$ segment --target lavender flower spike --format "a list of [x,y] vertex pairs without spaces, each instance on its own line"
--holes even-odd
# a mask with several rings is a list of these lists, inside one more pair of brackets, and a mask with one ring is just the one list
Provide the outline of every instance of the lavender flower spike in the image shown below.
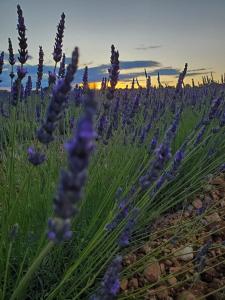
[[111,86],[109,91],[107,95],[108,100],[109,99],[112,99],[114,95],[114,91],[118,81],[119,71],[119,52],[114,50],[116,49],[115,48],[113,44],[111,47],[111,68],[107,71],[109,72],[110,84]]
[[0,74],[1,74],[3,70],[4,60],[4,52],[2,51],[0,55]]
[[53,94],[46,115],[46,119],[44,123],[37,133],[37,137],[40,142],[44,144],[49,144],[53,139],[53,133],[57,125],[57,121],[61,118],[66,102],[68,92],[71,90],[71,83],[77,70],[78,66],[78,56],[79,58],[78,48],[75,48],[72,55],[72,60],[71,64],[67,67],[67,71],[64,79],[59,80],[57,84],[53,90]]
[[58,75],[59,78],[64,78],[65,76],[65,62],[66,56],[65,58],[65,53],[64,53],[61,61],[59,70]]
[[176,94],[180,92],[182,88],[183,81],[186,75],[187,71],[188,64],[186,62],[183,72],[180,73],[178,81],[175,92]]
[[53,58],[56,64],[61,60],[62,54],[62,43],[64,34],[65,24],[65,15],[66,14],[62,13],[60,22],[59,23],[57,27],[57,32],[55,40],[54,50],[53,54]]
[[25,64],[28,58],[27,42],[26,33],[26,27],[24,23],[23,11],[22,10],[20,6],[21,5],[17,5],[18,23],[17,28],[19,36],[18,38],[19,42],[20,49],[17,51],[19,51],[19,55],[18,59],[21,64],[21,65]]
[[31,95],[32,89],[32,81],[31,76],[28,76],[28,78],[25,89],[25,96],[28,97]]
[[44,53],[42,47],[43,46],[39,46],[39,61],[37,73],[36,91],[38,94],[38,91],[41,87],[41,83],[43,75],[43,67],[44,57]]
[[116,297],[118,294],[120,288],[119,273],[121,271],[122,267],[122,258],[121,256],[117,256],[112,262],[105,274],[101,283],[101,287],[97,295],[92,296],[89,300],[110,300],[117,299]]
[[9,57],[8,61],[9,59],[9,63],[12,67],[14,65],[16,61],[14,56],[12,44],[10,37],[8,40],[9,47],[8,49],[9,53]]
[[28,158],[29,162],[35,166],[42,164],[46,159],[45,155],[36,151],[33,147],[29,147],[27,152],[28,154]]
[[93,124],[93,116],[95,112],[96,106],[94,99],[94,92],[89,91],[84,102],[85,108],[85,112],[83,118],[80,119],[77,129],[73,138],[66,146],[68,154],[68,170],[61,172],[61,176],[57,194],[54,199],[54,218],[49,221],[49,227],[48,238],[56,242],[60,242],[71,238],[72,234],[70,223],[72,217],[77,211],[79,202],[81,201],[83,187],[85,183],[87,175],[87,169],[90,156],[94,148],[94,140],[96,135]]
[[10,77],[12,81],[15,76],[13,69],[13,67],[16,61],[15,58],[13,51],[12,43],[10,38],[8,39],[9,49],[8,47],[9,55],[9,63],[11,66],[11,71],[9,77],[10,75]]
[[88,88],[88,67],[86,66],[84,70],[83,79],[83,89],[86,91]]

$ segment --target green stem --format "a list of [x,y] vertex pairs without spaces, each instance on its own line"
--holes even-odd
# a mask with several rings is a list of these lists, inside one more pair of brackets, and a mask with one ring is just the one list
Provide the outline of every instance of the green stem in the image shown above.
[[12,243],[11,241],[9,246],[7,258],[6,265],[4,280],[3,291],[2,295],[2,299],[4,300],[6,288],[7,282],[8,273],[9,265],[10,258],[12,249]]
[[35,260],[28,270],[27,272],[19,283],[19,284],[17,287],[14,291],[10,299],[10,300],[21,299],[27,287],[27,286],[33,275],[40,265],[43,259],[48,253],[54,245],[54,243],[53,242],[49,242],[39,255]]

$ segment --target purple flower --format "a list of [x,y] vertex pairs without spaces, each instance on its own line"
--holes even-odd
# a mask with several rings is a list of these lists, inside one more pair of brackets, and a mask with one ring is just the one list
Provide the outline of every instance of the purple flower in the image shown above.
[[12,97],[11,100],[11,104],[15,106],[17,105],[18,101],[20,94],[19,96],[20,85],[21,85],[19,80],[17,79],[16,79],[13,84],[12,87],[11,93]]
[[22,79],[26,76],[27,72],[27,71],[24,67],[20,66],[18,66],[17,69],[17,75],[19,80],[22,81]]
[[71,83],[77,70],[79,53],[78,55],[78,48],[75,48],[72,55],[72,60],[71,64],[67,68],[67,70],[65,78],[58,81],[56,86],[54,87],[51,100],[47,110],[46,119],[42,126],[37,133],[37,137],[40,142],[44,144],[48,144],[54,140],[53,133],[57,125],[58,120],[61,118],[66,104],[67,99],[67,95],[71,89]]
[[4,52],[2,51],[0,55],[0,74],[1,74],[3,70],[4,60]]
[[212,103],[209,114],[209,120],[212,120],[216,115],[219,105],[220,106],[222,99],[220,98],[216,98],[218,99],[214,99],[212,102]]
[[48,82],[49,88],[52,84],[53,86],[56,82],[56,74],[53,72],[49,71],[48,74],[49,72],[48,80]]
[[121,256],[117,256],[112,262],[111,264],[106,271],[106,272],[101,283],[101,286],[97,294],[93,296],[89,299],[94,300],[110,300],[117,299],[117,296],[119,292],[120,287],[119,274],[122,269],[122,258]]
[[53,54],[53,58],[56,64],[61,60],[62,54],[62,42],[64,34],[65,24],[65,15],[66,14],[62,13],[60,21],[57,27],[57,32],[55,40],[54,50]]
[[107,94],[107,98],[110,99],[112,99],[114,96],[114,91],[118,81],[119,73],[119,52],[114,50],[116,49],[115,48],[113,44],[111,47],[111,68],[108,69],[110,82],[110,89]]
[[104,114],[100,117],[98,125],[98,135],[101,136],[104,134],[104,131],[107,125],[107,118],[105,114]]
[[183,72],[180,73],[178,81],[176,88],[175,93],[176,94],[180,92],[182,88],[184,78],[185,78],[187,71],[188,64],[186,62]]
[[175,135],[180,116],[180,111],[178,111],[172,124],[168,129],[166,132],[165,136],[162,143],[155,151],[155,158],[152,163],[149,171],[144,175],[140,177],[139,182],[141,185],[142,189],[146,189],[147,188],[160,177],[160,175],[164,168],[167,162],[170,160],[171,156],[171,143]]
[[33,147],[29,147],[27,153],[28,151],[28,158],[29,162],[33,164],[35,166],[42,164],[46,159],[45,155],[36,151]]
[[25,64],[28,58],[27,44],[26,31],[26,27],[24,23],[23,11],[22,10],[20,6],[21,5],[17,5],[18,23],[17,27],[19,36],[18,39],[19,39],[19,43],[20,49],[17,51],[19,51],[19,55],[18,59],[19,61],[22,65]]
[[118,196],[116,193],[116,198],[118,202],[117,204],[119,209],[119,211],[118,212],[110,223],[106,225],[105,229],[110,232],[116,228],[124,218],[126,218],[131,208],[131,204],[130,199],[135,192],[136,190],[135,186],[132,186],[132,187],[127,196],[122,199],[120,199],[120,195],[118,200]]
[[203,126],[202,127],[199,132],[196,139],[194,144],[195,146],[199,144],[202,140],[204,134],[206,130],[206,126],[205,125]]
[[84,70],[83,79],[83,89],[86,90],[88,89],[88,67],[86,66]]
[[12,44],[10,37],[8,40],[9,48],[8,47],[9,55],[9,63],[12,67],[14,65],[16,61],[14,56]]
[[32,89],[32,81],[31,76],[28,76],[28,78],[25,89],[25,96],[28,97],[31,95]]
[[72,235],[70,221],[73,215],[77,212],[78,206],[82,196],[82,192],[87,176],[87,169],[89,161],[89,158],[94,148],[94,142],[96,135],[93,126],[93,115],[95,111],[95,104],[93,92],[89,91],[84,102],[85,110],[84,116],[80,119],[75,133],[73,139],[66,144],[65,147],[68,153],[68,171],[62,171],[58,188],[58,191],[54,199],[54,217],[49,222],[49,228],[48,237],[55,242],[60,242],[69,239]]
[[124,228],[123,229],[118,241],[119,246],[123,248],[123,247],[127,247],[130,243],[130,241],[131,235],[135,226],[137,222],[137,219],[139,211],[137,208],[134,208],[130,213],[130,215],[126,224]]
[[43,75],[43,67],[44,57],[44,53],[42,47],[43,46],[39,46],[39,60],[37,74],[36,90],[37,93],[38,91],[41,87],[41,83]]
[[200,274],[202,272],[205,266],[205,262],[207,253],[212,244],[212,241],[210,240],[208,241],[201,247],[197,253],[196,258],[195,256],[195,260],[197,265],[197,270]]
[[146,130],[144,127],[141,132],[141,134],[139,142],[142,144],[143,144],[146,138],[147,134]]
[[65,61],[66,57],[65,56],[65,52],[62,57],[62,59],[60,63],[60,67],[58,73],[58,77],[60,78],[64,78],[65,76]]

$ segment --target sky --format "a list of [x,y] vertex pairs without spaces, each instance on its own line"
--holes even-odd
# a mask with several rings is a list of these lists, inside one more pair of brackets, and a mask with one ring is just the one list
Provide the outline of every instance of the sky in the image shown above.
[[[89,68],[89,81],[101,81],[102,76],[106,76],[110,61],[110,48],[112,43],[120,51],[120,87],[130,83],[133,77],[137,77],[144,86],[144,67],[152,77],[153,84],[156,84],[157,72],[159,71],[162,83],[169,84],[174,84],[185,63],[189,64],[188,73],[185,82],[190,82],[192,78],[197,81],[201,81],[202,76],[213,74],[214,79],[219,80],[221,75],[225,70],[225,40],[224,36],[225,20],[225,0],[114,0],[34,0],[0,0],[0,51],[8,52],[8,36],[12,39],[14,51],[18,52],[16,4],[20,4],[23,11],[27,28],[28,50],[31,57],[28,63],[27,68],[35,81],[38,58],[39,45],[42,45],[45,55],[45,70],[47,79],[47,71],[52,70],[53,62],[52,55],[57,26],[62,12],[66,14],[66,25],[63,48],[68,61],[74,47],[78,46],[80,50],[80,67],[76,77],[77,83],[82,80],[83,69],[86,64]],[[6,61],[5,70],[1,76],[2,81],[1,86],[9,85],[8,66]]]

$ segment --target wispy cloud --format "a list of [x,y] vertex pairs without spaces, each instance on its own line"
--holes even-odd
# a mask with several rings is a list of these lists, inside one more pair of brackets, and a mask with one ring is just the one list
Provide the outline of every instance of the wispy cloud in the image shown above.
[[188,72],[186,75],[186,77],[192,77],[202,75],[203,76],[204,75],[208,75],[212,73],[214,74],[216,72],[212,71],[207,71],[209,72]]
[[194,72],[207,71],[211,69],[206,68],[199,68],[197,69],[190,69],[189,72]]
[[163,47],[160,45],[158,45],[144,46],[145,45],[134,48],[137,50],[141,50],[146,51],[144,50],[155,49]]

